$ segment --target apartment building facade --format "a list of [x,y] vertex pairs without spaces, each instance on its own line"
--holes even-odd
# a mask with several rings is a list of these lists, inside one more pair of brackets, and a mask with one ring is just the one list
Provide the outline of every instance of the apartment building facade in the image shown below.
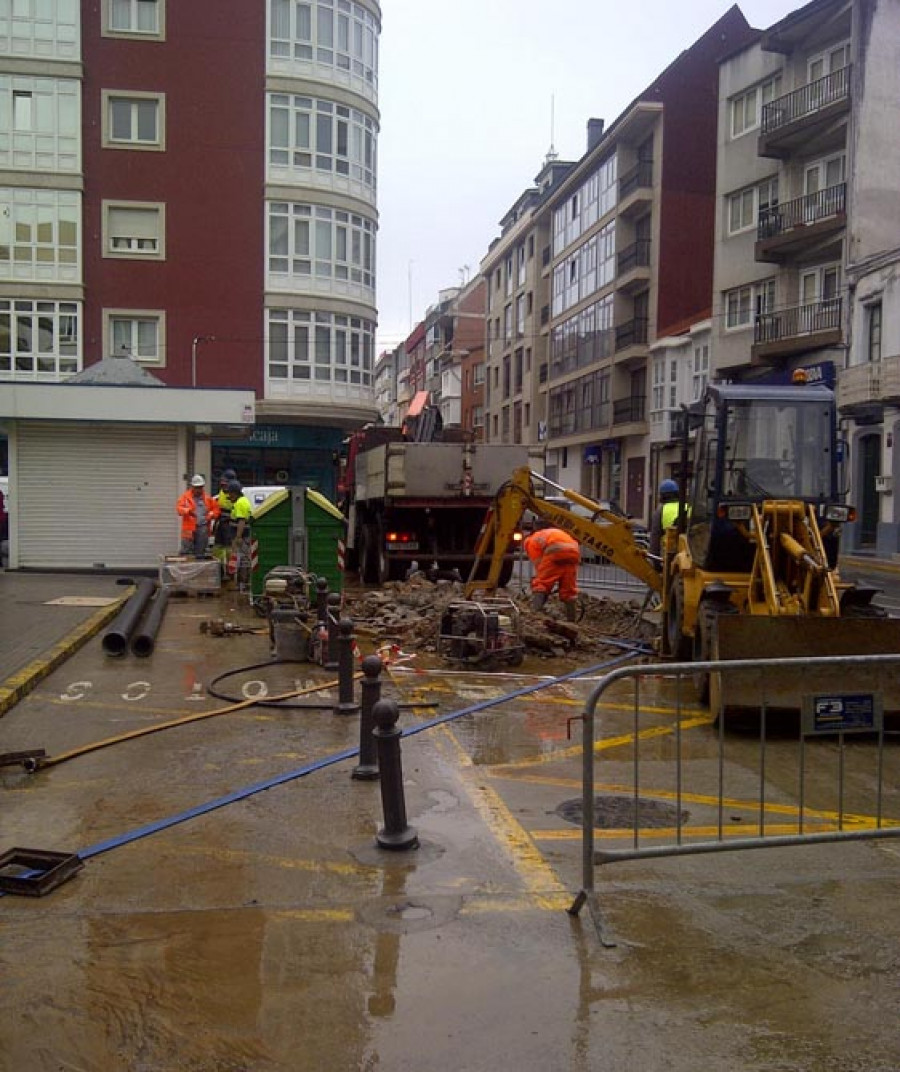
[[900,8],[886,0],[814,0],[761,33],[752,44],[727,58],[721,66],[714,294],[713,364],[716,377],[786,383],[798,368],[812,381],[836,387],[849,452],[846,471],[859,519],[845,528],[844,549],[870,548],[889,554],[900,549],[900,513],[892,496],[893,440],[900,413],[900,341],[893,278],[900,241],[900,214],[895,212],[900,186],[900,148],[892,134],[900,92],[896,55],[900,41]]
[[[660,339],[687,333],[708,318],[712,283],[718,62],[722,54],[751,40],[752,30],[735,6],[663,72],[607,130],[599,119],[588,122],[588,151],[538,200],[524,203],[520,231],[508,230],[481,264],[489,286],[489,437],[501,441],[519,434],[515,404],[532,407],[527,430],[547,445],[547,475],[594,498],[616,499],[631,516],[647,521],[656,499],[649,479],[667,475],[677,463],[674,428],[664,419],[658,429],[673,437],[655,440],[652,461],[648,379],[656,360],[669,377],[669,363],[654,348]],[[539,265],[529,319],[526,291],[524,320],[519,314],[518,251],[524,244],[526,265],[532,235]],[[694,360],[693,346],[679,346],[680,380],[688,382],[687,363]],[[530,346],[521,345],[523,379],[520,387],[517,357],[519,330]],[[671,408],[671,394],[658,392],[661,416]]]
[[[255,430],[205,442],[213,471],[232,465],[248,483],[297,482],[334,492],[333,455],[345,430],[374,417],[375,262],[380,6],[373,0],[254,0],[178,3],[168,0],[15,0],[0,12],[0,378],[51,384],[109,356],[127,355],[169,386],[250,388],[257,394]],[[204,438],[201,401],[196,436]],[[230,27],[227,35],[209,32],[213,25]]]
[[540,384],[546,381],[548,337],[543,328],[549,321],[550,217],[546,207],[550,195],[574,164],[557,160],[551,151],[534,181],[534,185],[523,192],[500,221],[501,234],[491,245],[479,268],[485,284],[484,436],[487,442],[536,444],[547,442],[547,422],[540,408]]

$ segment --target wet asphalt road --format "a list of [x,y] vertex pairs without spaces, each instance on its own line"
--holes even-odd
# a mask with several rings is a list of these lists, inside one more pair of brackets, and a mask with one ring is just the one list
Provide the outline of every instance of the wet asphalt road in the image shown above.
[[[566,735],[594,681],[566,681],[403,739],[405,807],[421,843],[414,852],[388,853],[374,842],[384,819],[378,783],[351,780],[352,761],[327,762],[358,743],[358,719],[333,714],[333,688],[319,710],[244,709],[113,745],[31,775],[17,767],[0,768],[0,851],[13,845],[82,852],[83,871],[44,898],[0,898],[0,1069],[249,1072],[276,1070],[603,1070],[886,1072],[900,1067],[896,1014],[900,968],[900,927],[895,910],[900,844],[890,840],[615,864],[598,877],[606,947],[585,912],[576,919],[565,913],[581,883],[580,830],[568,817],[581,792],[581,749]],[[243,667],[220,685],[237,699],[266,687],[270,695],[332,679],[311,664],[268,665],[268,641],[259,635],[209,637],[198,626],[212,616],[260,626],[236,599],[172,601],[153,658],[109,660],[94,638],[0,719],[0,753],[42,745],[51,754],[225,705],[205,692],[213,677]],[[671,758],[677,724],[685,753],[681,800],[691,827],[713,822],[709,793],[716,781],[715,733],[702,709],[675,702],[662,682],[642,701],[642,800],[672,806]],[[558,667],[529,660],[520,675],[453,673],[425,657],[392,671],[384,692],[407,704],[400,723],[407,728],[529,686]],[[635,732],[627,694],[607,708],[597,767],[599,795],[627,799]],[[759,820],[758,748],[737,734],[728,741],[727,823],[742,832]],[[796,820],[795,750],[788,741],[774,743],[765,761],[770,825]],[[845,808],[862,821],[869,812],[875,755],[871,743],[856,746],[847,762]],[[833,744],[823,744],[807,790],[820,824],[834,823],[830,775],[841,758]],[[890,745],[884,814],[900,819],[900,761]],[[629,833],[615,825],[603,837],[618,845]]]

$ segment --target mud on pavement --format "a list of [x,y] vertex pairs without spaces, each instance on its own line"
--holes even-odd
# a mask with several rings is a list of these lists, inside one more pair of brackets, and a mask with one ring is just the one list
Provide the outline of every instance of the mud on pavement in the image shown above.
[[[866,843],[625,865],[602,877],[602,905],[616,946],[603,948],[589,920],[565,913],[579,884],[579,831],[559,810],[580,795],[580,753],[565,731],[593,683],[573,679],[524,696],[521,688],[597,659],[595,651],[530,652],[516,674],[449,670],[417,637],[443,596],[433,587],[415,595],[405,587],[348,595],[365,651],[390,634],[417,657],[385,675],[384,694],[401,702],[404,729],[513,692],[517,698],[402,740],[404,802],[420,848],[400,854],[378,849],[374,837],[384,819],[379,783],[351,779],[352,760],[322,763],[358,744],[358,718],[335,715],[333,687],[318,710],[254,706],[127,741],[30,775],[20,768],[0,768],[0,850],[13,845],[91,853],[79,874],[43,898],[0,897],[0,1069],[220,1072],[577,1070],[696,1072],[713,1066],[738,1072],[884,1070],[900,1067],[895,1001],[900,981],[900,928],[894,908],[899,861],[896,848]],[[266,633],[246,603],[225,594],[215,599],[172,600],[151,659],[107,659],[94,637],[0,719],[0,753],[40,744],[52,754],[227,704],[206,691],[216,677],[235,696],[320,684],[334,677],[313,664],[272,665]],[[217,637],[199,627],[214,618],[248,629]],[[652,718],[662,734],[672,722],[660,695]],[[702,712],[696,716],[696,752],[704,750]]]

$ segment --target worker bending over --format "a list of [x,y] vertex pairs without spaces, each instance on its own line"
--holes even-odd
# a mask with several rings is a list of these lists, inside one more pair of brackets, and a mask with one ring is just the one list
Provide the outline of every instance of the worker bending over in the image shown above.
[[580,562],[580,545],[576,539],[563,530],[551,527],[542,527],[533,532],[524,540],[524,549],[535,570],[531,583],[533,609],[542,610],[557,583],[559,588],[559,597],[564,606],[566,620],[577,621],[577,575]]

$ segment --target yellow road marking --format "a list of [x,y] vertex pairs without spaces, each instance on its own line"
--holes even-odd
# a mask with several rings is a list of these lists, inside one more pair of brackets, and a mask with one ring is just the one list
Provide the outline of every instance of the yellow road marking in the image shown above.
[[[437,727],[442,738],[454,752],[460,778],[478,814],[499,843],[506,845],[514,868],[524,884],[527,892],[541,903],[548,896],[565,895],[565,890],[523,826],[516,820],[497,792],[483,783],[482,772],[475,768],[470,756],[460,744],[447,723]],[[477,772],[479,784],[473,782]],[[409,690],[414,696],[416,690]],[[394,682],[400,687],[395,677]]]
[[[868,828],[877,825],[877,817],[868,815],[819,809],[765,801],[765,812],[778,815],[799,816],[802,810],[805,819],[827,821],[851,826]],[[682,802],[714,807],[720,806],[718,796],[683,791],[679,794],[675,791],[643,786],[640,791],[642,799],[678,800]],[[503,770],[490,770],[491,776],[500,779],[514,780],[522,784],[530,784],[569,789],[576,793],[582,791],[581,779],[550,778],[533,775],[519,778]],[[755,813],[759,812],[759,801],[723,798],[721,803],[722,809],[748,811]],[[634,796],[634,786],[626,784],[596,783],[594,791]],[[881,821],[882,826],[900,825],[900,820],[882,816]]]
[[[802,832],[798,823],[766,824],[761,828],[758,823],[750,824],[723,824],[721,834],[723,839],[730,837],[759,837],[840,831],[842,827],[837,822],[823,821],[810,831],[805,824]],[[580,840],[582,836],[581,829],[563,830],[532,831],[531,836],[536,841],[551,841],[558,842]],[[718,839],[720,832],[718,826],[688,827],[681,827],[681,840],[687,842],[699,838]],[[677,827],[655,828],[641,827],[638,832],[638,841],[675,838],[679,835]],[[635,832],[632,828],[595,828],[594,833],[595,840],[614,839],[634,840]],[[868,824],[852,824],[853,829],[876,829],[875,820]],[[886,824],[882,821],[882,827],[897,825],[900,829],[900,824]],[[845,821],[843,829],[849,826]]]
[[[497,765],[492,771],[509,770],[545,765],[555,761],[573,758],[582,755],[582,748],[580,744],[568,748],[556,750],[519,761]],[[637,733],[637,740],[648,740],[675,734],[678,727],[683,731],[702,725],[712,724],[713,718],[708,716],[684,719],[673,725],[650,727]],[[609,750],[624,745],[634,745],[636,735],[628,733],[594,742],[595,753]]]

